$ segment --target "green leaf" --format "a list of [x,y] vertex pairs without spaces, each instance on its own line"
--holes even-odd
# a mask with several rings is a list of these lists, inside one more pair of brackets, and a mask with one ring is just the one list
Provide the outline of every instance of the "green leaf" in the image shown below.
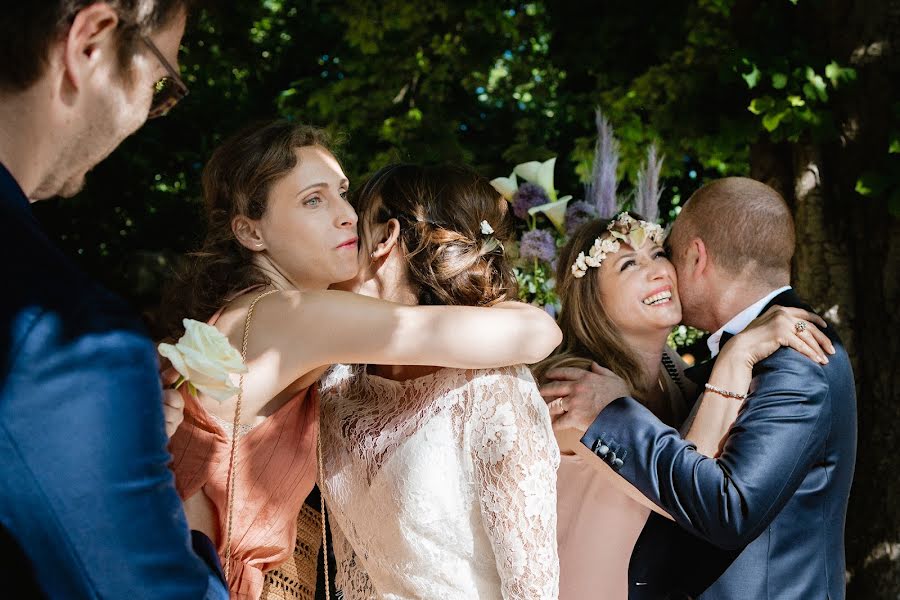
[[784,118],[790,114],[790,110],[788,109],[775,113],[768,113],[763,116],[762,123],[764,127],[768,132],[772,132],[776,130]]
[[753,114],[760,115],[769,111],[775,106],[775,100],[769,96],[765,96],[758,98],[754,98],[747,109]]
[[786,87],[788,80],[788,76],[783,73],[773,73],[771,78],[772,80],[772,84],[775,89],[782,89]]
[[808,100],[815,101],[818,97],[816,90],[811,83],[803,83],[802,89],[804,94]]
[[880,196],[886,192],[891,184],[889,176],[871,171],[862,174],[857,181],[855,187],[856,192],[863,196]]
[[833,61],[825,67],[825,75],[831,82],[833,87],[837,87],[840,82],[845,81],[853,81],[856,77],[856,69],[841,67],[837,62]]
[[761,75],[761,73],[756,65],[752,63],[752,69],[749,73],[745,73],[741,75],[747,84],[748,88],[753,89],[758,85]]
[[825,74],[828,79],[830,79],[833,85],[837,85],[837,80],[840,74],[841,68],[836,62],[833,61],[827,65],[825,69]]
[[[814,72],[811,67],[807,67],[806,73],[809,84],[814,89],[816,97],[823,102],[827,102],[828,98],[827,91],[827,85],[822,77]],[[806,90],[806,86],[804,86],[804,90]]]
[[791,95],[787,97],[787,99],[789,104],[793,107],[801,107],[805,105],[805,101],[801,97],[797,95]]
[[896,154],[900,153],[900,137],[894,137],[890,140],[888,152],[891,154]]

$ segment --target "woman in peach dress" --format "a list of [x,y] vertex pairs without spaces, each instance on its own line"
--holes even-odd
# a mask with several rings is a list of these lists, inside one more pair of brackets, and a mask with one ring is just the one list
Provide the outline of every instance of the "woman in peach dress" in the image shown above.
[[[602,365],[623,379],[634,395],[667,424],[679,428],[706,456],[715,456],[741,405],[736,401],[702,403],[704,409],[688,414],[697,389],[683,374],[685,363],[666,343],[669,332],[682,320],[675,272],[662,247],[662,230],[633,213],[622,213],[612,220],[596,220],[582,226],[561,251],[557,279],[562,308],[558,319],[565,338],[557,351],[532,369],[542,388],[546,400],[563,393],[554,379],[572,379],[564,370],[598,368],[591,363]],[[651,510],[667,515],[612,471],[607,461],[599,459],[579,442],[580,435],[556,431],[562,453],[557,482],[558,515],[557,536],[560,565],[560,599],[625,600],[628,596],[628,567],[631,553]],[[764,326],[752,326],[739,335],[762,348],[761,340],[792,339],[791,332],[778,331],[780,324],[772,322]],[[736,364],[716,363],[717,373],[740,373],[762,357],[732,357]],[[730,391],[746,392],[746,384],[720,377]],[[618,448],[607,448],[609,462],[615,461]],[[822,323],[815,315],[807,314],[810,323]]]
[[[349,184],[322,131],[295,123],[277,121],[248,128],[220,145],[203,171],[203,184],[208,222],[208,237],[172,287],[164,304],[168,314],[166,336],[179,338],[183,317],[210,322],[226,336],[240,350],[247,330],[246,360],[249,371],[243,378],[234,468],[230,468],[233,428],[238,398],[220,402],[206,396],[168,392],[165,398],[176,482],[191,527],[207,534],[217,544],[233,599],[257,600],[262,592],[265,573],[288,559],[293,553],[298,512],[315,483],[318,398],[313,385],[332,363],[364,363],[443,366],[466,369],[499,367],[542,360],[562,338],[555,322],[540,309],[517,302],[502,302],[490,308],[455,306],[406,306],[327,288],[356,276],[359,266],[356,214],[346,199]],[[226,487],[231,470],[235,496],[230,503]]]

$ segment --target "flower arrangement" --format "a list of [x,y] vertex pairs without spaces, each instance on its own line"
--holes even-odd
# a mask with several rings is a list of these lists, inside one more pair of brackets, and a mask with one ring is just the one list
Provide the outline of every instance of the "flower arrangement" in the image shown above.
[[[573,200],[571,195],[559,197],[554,185],[555,156],[544,162],[532,161],[517,165],[509,176],[495,178],[490,183],[510,204],[517,221],[518,242],[509,251],[512,255],[521,300],[540,306],[555,316],[560,307],[555,288],[558,249],[565,244],[571,234],[590,220],[598,218],[610,219],[628,204],[646,219],[633,235],[662,235],[662,229],[657,223],[659,215],[658,202],[661,195],[659,180],[662,164],[654,145],[649,148],[646,161],[639,171],[633,197],[619,197],[618,190],[619,143],[609,122],[598,108],[596,112],[597,142],[590,180],[585,184],[584,199]],[[588,257],[579,257],[585,269],[600,255],[595,253]],[[614,251],[606,247],[605,252]]]

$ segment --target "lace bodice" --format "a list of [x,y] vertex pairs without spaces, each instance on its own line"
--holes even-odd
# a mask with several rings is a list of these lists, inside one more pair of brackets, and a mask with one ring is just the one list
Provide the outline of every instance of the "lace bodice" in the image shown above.
[[325,480],[322,485],[331,522],[338,568],[336,583],[346,600],[365,598],[489,598],[544,599],[557,597],[559,567],[556,548],[556,470],[560,460],[547,409],[526,367],[474,371],[446,369],[402,383],[370,375],[363,369],[341,365],[334,367],[322,382],[322,436]]

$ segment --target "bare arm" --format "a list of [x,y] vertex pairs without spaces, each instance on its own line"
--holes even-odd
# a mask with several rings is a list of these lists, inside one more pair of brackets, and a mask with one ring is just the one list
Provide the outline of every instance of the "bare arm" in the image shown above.
[[[248,349],[248,365],[251,371],[244,379],[248,395],[270,398],[303,375],[318,367],[336,363],[364,363],[442,366],[460,368],[486,368],[537,362],[549,354],[561,341],[561,333],[554,320],[541,309],[520,302],[505,302],[490,308],[451,306],[409,306],[375,299],[347,292],[330,290],[315,292],[281,292],[262,299],[255,309]],[[224,329],[234,346],[241,347],[245,309],[236,311],[230,326]]]

